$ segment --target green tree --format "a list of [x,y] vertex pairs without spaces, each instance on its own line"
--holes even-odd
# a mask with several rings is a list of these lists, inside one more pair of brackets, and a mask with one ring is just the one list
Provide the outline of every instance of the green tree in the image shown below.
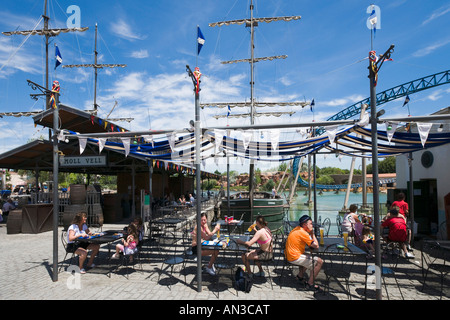
[[[387,157],[387,158],[383,160],[378,162],[378,172],[381,173],[396,173],[396,161],[395,157]],[[373,174],[372,173],[372,164],[369,164],[367,167],[367,173]]]

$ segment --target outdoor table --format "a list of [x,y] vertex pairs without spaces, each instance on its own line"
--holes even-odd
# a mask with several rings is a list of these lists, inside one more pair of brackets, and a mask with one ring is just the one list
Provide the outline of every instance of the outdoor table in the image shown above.
[[162,226],[162,230],[160,231],[164,232],[166,228],[171,228],[175,229],[178,224],[188,219],[184,218],[176,217],[167,217],[165,218],[155,219],[150,222],[150,229],[149,227],[150,232],[149,236],[152,240],[152,236],[153,230],[151,226],[154,225],[160,225]]
[[207,241],[206,240],[202,241],[202,249],[211,250],[222,250],[224,249],[242,251],[247,251],[248,247],[242,244],[238,244],[238,248],[231,248],[228,246],[223,247],[222,243],[228,236],[230,240],[238,241],[237,240],[239,239],[245,242],[250,240],[250,236],[248,235],[228,235],[230,236],[221,235],[218,242],[216,235],[214,235],[211,240]]
[[231,227],[237,228],[237,227],[241,228],[241,225],[242,227],[244,221],[242,220],[232,220],[231,222],[221,219],[211,223],[213,227],[217,224],[218,224],[222,227],[223,226],[227,227],[227,230],[230,235],[231,233]]
[[[365,258],[366,269],[367,271],[367,252],[353,244],[349,241],[347,241],[347,245],[348,251],[340,250],[338,251],[335,246],[331,248],[327,251],[325,251],[329,245],[336,244],[344,246],[344,239],[339,237],[324,237],[323,240],[324,245],[320,245],[320,237],[318,237],[317,240],[319,243],[319,248],[306,248],[306,250],[310,252],[313,256],[316,255],[327,255],[340,254],[357,256],[361,256]],[[365,272],[365,293],[367,286],[367,272]],[[314,258],[313,260],[313,269],[314,267]]]
[[111,243],[112,243],[120,239],[125,237],[127,235],[121,230],[108,230],[110,231],[106,231],[84,238],[78,238],[76,241],[78,242],[102,245],[103,244],[108,244],[108,265],[110,265],[111,255]]

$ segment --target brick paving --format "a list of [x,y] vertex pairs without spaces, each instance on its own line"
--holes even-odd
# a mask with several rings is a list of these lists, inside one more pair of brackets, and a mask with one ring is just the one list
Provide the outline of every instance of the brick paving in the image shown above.
[[[281,265],[270,265],[273,288],[267,278],[255,278],[255,283],[250,293],[237,292],[233,289],[229,270],[221,271],[218,285],[217,278],[204,273],[202,275],[202,292],[197,292],[196,273],[196,262],[189,262],[184,270],[177,266],[172,278],[166,271],[162,274],[159,283],[158,278],[162,260],[153,246],[145,246],[142,258],[142,271],[139,264],[135,264],[135,269],[128,268],[129,274],[127,279],[126,274],[127,269],[123,268],[109,272],[110,268],[106,265],[108,253],[107,244],[101,247],[100,255],[95,262],[98,266],[84,274],[72,274],[63,270],[58,275],[58,281],[52,281],[53,249],[53,231],[36,234],[7,234],[7,227],[4,223],[0,225],[0,250],[2,258],[0,269],[0,300],[7,300],[144,300],[208,300],[212,301],[225,300],[271,301],[282,300],[348,300],[349,298],[344,288],[333,283],[329,294],[307,292],[288,270],[281,274]],[[415,250],[416,259],[410,260],[401,259],[396,274],[397,284],[394,277],[386,277],[382,292],[384,300],[438,300],[440,296],[440,284],[437,275],[431,275],[428,280],[424,292],[422,292],[422,274],[419,266],[420,252]],[[369,289],[364,296],[365,270],[365,261],[357,261],[350,280],[350,292],[352,300],[375,300],[375,290]],[[103,226],[103,230],[115,230],[123,228],[126,224],[109,224]],[[446,279],[443,300],[450,300],[449,280]],[[58,261],[62,262],[65,252],[58,238]],[[318,285],[324,284],[324,275],[322,271],[317,280]],[[79,279],[80,288],[75,288],[76,279]],[[112,264],[117,264],[119,260],[113,260]],[[59,235],[63,228],[59,227]]]

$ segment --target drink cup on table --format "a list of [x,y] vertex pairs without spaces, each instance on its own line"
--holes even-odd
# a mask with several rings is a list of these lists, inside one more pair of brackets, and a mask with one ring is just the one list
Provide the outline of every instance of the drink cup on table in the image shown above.
[[320,228],[319,231],[320,229],[320,245],[323,246],[324,244],[324,228]]
[[348,236],[348,232],[343,232],[344,244],[346,246],[347,246]]

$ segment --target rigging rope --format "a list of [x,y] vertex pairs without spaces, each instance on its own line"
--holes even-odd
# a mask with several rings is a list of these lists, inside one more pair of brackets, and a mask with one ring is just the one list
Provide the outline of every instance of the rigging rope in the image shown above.
[[[8,59],[0,68],[0,73],[6,65],[8,65],[11,60],[17,53],[26,42],[36,29],[40,23],[42,21],[43,17],[41,17],[33,29],[32,32],[29,33],[22,42],[11,55]],[[5,33],[4,33],[2,34],[9,35]]]

